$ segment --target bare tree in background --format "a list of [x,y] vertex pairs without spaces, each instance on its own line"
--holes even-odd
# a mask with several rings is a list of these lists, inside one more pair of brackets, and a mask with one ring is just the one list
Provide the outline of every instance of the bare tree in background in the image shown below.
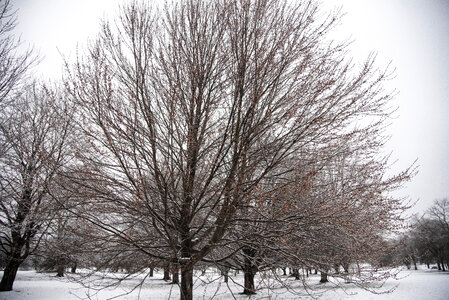
[[19,38],[15,37],[12,33],[17,24],[16,15],[15,11],[12,12],[10,0],[0,0],[0,104],[2,104],[6,101],[8,96],[12,93],[31,65],[36,61],[36,57],[32,56],[32,51],[29,49],[21,53],[20,49],[21,42]]
[[[299,270],[316,269],[321,270],[322,282],[327,282],[328,275],[344,278],[360,285],[380,275],[385,278],[395,273],[387,270],[375,275],[364,271],[362,265],[359,269],[349,268],[350,265],[370,263],[370,268],[378,266],[378,260],[389,248],[385,247],[384,236],[396,232],[402,225],[402,214],[407,207],[400,198],[391,197],[390,192],[395,190],[411,177],[413,170],[407,170],[391,177],[384,176],[388,166],[387,159],[374,159],[373,153],[381,144],[368,146],[360,140],[371,138],[360,132],[355,140],[346,139],[334,147],[316,148],[299,154],[297,160],[291,161],[289,166],[295,166],[296,170],[277,183],[261,182],[244,212],[235,219],[236,224],[227,238],[227,246],[232,245],[240,246],[241,252],[234,246],[235,255],[222,264],[242,269],[244,273],[244,294],[251,294],[255,292],[254,276],[257,272],[262,271],[273,277],[278,277],[276,267],[289,266],[293,271],[293,277],[300,279]],[[220,259],[214,256],[215,261]]]
[[59,95],[53,91],[35,84],[31,84],[23,91],[17,94],[7,109],[1,112],[4,121],[0,127],[0,145],[2,152],[0,159],[0,249],[6,256],[6,265],[0,285],[0,291],[11,291],[18,267],[35,249],[39,243],[41,236],[45,232],[53,213],[53,206],[48,196],[48,192],[58,171],[62,168],[67,158],[67,142],[70,129],[70,113],[66,108],[61,106]]
[[427,213],[432,219],[437,220],[440,225],[440,226],[446,233],[449,237],[449,200],[448,198],[444,198],[442,199],[438,199],[434,201],[434,203]]
[[[414,171],[408,170],[390,177],[385,176],[388,166],[388,161],[374,156],[372,150],[376,149],[371,145],[366,148],[366,143],[359,143],[361,137],[369,139],[369,136],[359,136],[356,144],[349,140],[343,146],[344,151],[330,159],[321,166],[314,164],[311,176],[307,181],[298,181],[301,185],[285,196],[294,201],[295,209],[291,209],[299,224],[304,224],[293,231],[291,236],[298,246],[295,252],[300,265],[318,268],[321,272],[321,282],[327,282],[327,275],[348,279],[357,284],[363,284],[376,276],[387,278],[388,270],[376,275],[363,270],[363,263],[369,262],[371,267],[377,268],[379,257],[389,249],[385,247],[384,237],[393,233],[402,228],[403,220],[402,214],[408,206],[399,198],[393,197],[391,193],[409,179]],[[303,197],[302,201],[295,201],[295,194]],[[350,265],[358,265],[357,270],[350,270]],[[343,272],[339,271],[343,266]]]
[[387,103],[391,96],[381,87],[388,75],[376,70],[372,56],[357,71],[347,58],[345,45],[327,40],[327,35],[337,22],[338,16],[321,19],[315,1],[300,1],[294,4],[276,0],[259,0],[207,1],[191,0],[166,5],[162,13],[153,10],[147,5],[134,2],[124,7],[116,28],[105,22],[99,37],[66,75],[66,85],[72,100],[79,108],[78,122],[85,135],[81,145],[89,145],[88,149],[79,149],[78,154],[85,168],[74,181],[86,191],[84,210],[78,213],[102,230],[104,236],[126,244],[151,257],[179,265],[181,276],[181,299],[192,299],[193,269],[196,263],[212,255],[220,247],[233,224],[251,206],[252,194],[263,181],[276,184],[296,169],[288,164],[302,152],[362,132],[376,142],[386,118],[392,113]]
[[446,198],[434,200],[433,204],[429,209],[424,216],[416,220],[414,226],[413,230],[409,232],[405,238],[414,242],[408,249],[403,249],[402,257],[411,257],[417,253],[421,261],[428,264],[431,262],[437,263],[438,269],[444,271],[449,268],[449,200]]

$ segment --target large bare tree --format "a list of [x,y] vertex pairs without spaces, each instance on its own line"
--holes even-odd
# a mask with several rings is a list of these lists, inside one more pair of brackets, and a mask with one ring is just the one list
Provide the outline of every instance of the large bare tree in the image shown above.
[[391,113],[388,103],[390,96],[382,87],[387,75],[375,69],[372,56],[358,69],[346,58],[346,46],[328,39],[328,33],[337,22],[339,16],[322,17],[315,1],[246,0],[212,1],[189,0],[167,4],[161,12],[145,4],[134,2],[124,6],[115,26],[105,21],[97,39],[66,75],[66,85],[72,100],[79,107],[78,116],[79,127],[84,133],[83,147],[78,154],[84,165],[76,182],[85,192],[82,208],[98,208],[76,212],[103,230],[103,234],[129,245],[149,256],[179,265],[181,272],[181,299],[192,299],[193,271],[195,264],[214,252],[236,220],[251,206],[252,194],[261,183],[282,181],[296,167],[288,164],[303,151],[338,141],[361,132],[375,140],[385,120]]
[[6,291],[11,290],[19,266],[36,248],[42,235],[46,230],[55,208],[49,198],[48,193],[53,184],[56,175],[68,158],[67,142],[70,131],[70,111],[60,105],[60,96],[55,92],[37,84],[30,84],[26,89],[16,94],[12,103],[1,114],[4,121],[0,126],[0,145],[1,149],[0,168],[0,250],[6,257],[6,265],[0,285],[0,291]]

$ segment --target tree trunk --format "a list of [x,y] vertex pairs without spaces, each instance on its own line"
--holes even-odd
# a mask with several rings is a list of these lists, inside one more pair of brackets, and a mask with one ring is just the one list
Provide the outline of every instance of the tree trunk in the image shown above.
[[153,277],[154,275],[154,267],[150,267],[149,277]]
[[224,275],[224,282],[227,283],[228,283],[229,279],[229,275],[230,274],[226,273]]
[[441,270],[441,266],[439,262],[437,260],[437,264],[438,270]]
[[28,255],[21,255],[24,244],[15,242],[14,240],[20,239],[16,237],[20,234],[13,232],[13,243],[11,247],[12,251],[8,256],[6,265],[4,270],[2,279],[0,283],[0,291],[12,291],[14,281],[19,267]]
[[328,282],[328,276],[327,272],[325,272],[321,271],[321,276],[320,283],[324,283]]
[[440,262],[442,267],[442,271],[443,271],[447,270],[445,269],[445,265],[443,260],[441,257]]
[[249,295],[254,294],[255,294],[255,290],[254,277],[258,270],[257,266],[255,263],[256,250],[253,249],[249,247],[247,247],[242,250],[245,255],[244,260],[243,270],[244,274],[244,289],[243,294]]
[[299,273],[299,269],[295,268],[293,268],[293,271],[292,276],[296,277],[295,278],[295,280],[299,280],[300,278]]
[[344,273],[347,273],[345,274],[349,273],[349,264],[345,263],[343,265]]
[[220,271],[221,271],[221,274],[224,278],[224,282],[227,283],[228,283],[229,277],[229,272],[230,268],[228,267],[222,267]]
[[282,267],[283,272],[283,276],[286,276],[287,275],[285,266],[283,269]]
[[76,273],[77,266],[77,262],[74,262],[71,267],[71,273],[74,273],[72,274]]
[[256,294],[255,293],[255,286],[254,281],[255,273],[250,269],[246,270],[244,270],[244,289],[243,294],[248,295]]
[[60,277],[64,277],[64,265],[60,263],[57,266],[57,275],[55,276]]
[[192,300],[193,298],[193,267],[188,265],[185,265],[181,267],[181,285],[180,289],[181,295],[181,300]]
[[179,284],[179,266],[176,264],[172,269],[172,284]]
[[0,291],[11,291],[13,287],[13,285],[18,269],[20,265],[20,262],[13,259],[8,262],[4,271],[2,279],[0,283]]
[[[11,291],[19,267],[27,257],[29,254],[29,243],[36,233],[33,221],[25,224],[29,225],[23,234],[23,236],[20,230],[29,211],[31,204],[31,189],[25,189],[24,194],[18,204],[18,212],[12,228],[11,229],[11,240],[10,251],[7,256],[7,262],[0,285],[0,291]],[[25,250],[23,254],[22,252],[25,246]]]
[[170,273],[169,266],[170,268],[169,264],[166,264],[164,267],[164,273],[163,280],[168,281],[170,280]]

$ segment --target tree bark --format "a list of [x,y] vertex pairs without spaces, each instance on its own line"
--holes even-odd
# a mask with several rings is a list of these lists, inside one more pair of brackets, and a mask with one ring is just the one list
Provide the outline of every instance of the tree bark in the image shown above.
[[172,268],[172,284],[179,284],[179,267],[180,266],[176,265]]
[[71,273],[74,273],[72,274],[76,273],[77,266],[77,262],[74,262],[71,267]]
[[230,274],[226,273],[222,276],[224,276],[224,282],[227,283],[228,283],[229,279],[229,275]]
[[321,276],[320,283],[324,283],[328,282],[328,276],[327,272],[325,272],[321,271]]
[[245,255],[243,268],[244,276],[244,289],[243,294],[249,295],[254,294],[255,294],[255,290],[254,277],[258,270],[257,266],[254,261],[256,253],[257,252],[249,247],[242,250]]
[[250,269],[248,270],[244,270],[244,289],[243,294],[248,295],[256,294],[255,293],[255,286],[254,281],[255,273]]
[[8,262],[4,271],[2,279],[0,283],[0,291],[11,291],[13,287],[13,285],[18,269],[21,263],[13,259]]
[[181,291],[180,289],[181,295],[181,300],[192,300],[193,298],[193,267],[189,265],[186,265],[181,267]]
[[170,275],[169,264],[166,264],[164,267],[164,273],[163,280],[168,281],[170,280]]
[[22,240],[19,232],[15,231],[12,232],[13,242],[11,246],[11,251],[8,256],[6,265],[0,285],[0,291],[12,291],[14,281],[19,267],[23,262],[27,256],[27,252],[22,256],[22,250],[24,246],[23,238]]
[[64,265],[60,263],[57,266],[57,275],[55,276],[60,277],[64,277]]
[[344,272],[344,273],[348,274],[346,273],[349,273],[349,264],[345,263],[341,266],[343,266]]
[[153,277],[154,275],[154,267],[150,267],[149,277]]
[[224,278],[224,282],[227,283],[228,283],[229,276],[229,272],[230,268],[228,267],[222,267],[221,269],[221,273]]

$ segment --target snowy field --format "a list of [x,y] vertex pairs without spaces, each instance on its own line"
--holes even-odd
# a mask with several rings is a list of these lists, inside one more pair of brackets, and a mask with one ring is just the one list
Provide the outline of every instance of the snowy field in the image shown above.
[[[266,278],[258,278],[260,289],[256,295],[249,297],[241,294],[243,278],[241,274],[230,278],[228,287],[214,272],[207,272],[204,277],[197,273],[195,278],[194,293],[194,299],[310,299],[314,298],[323,299],[362,299],[366,300],[395,299],[437,300],[449,299],[449,272],[442,272],[421,267],[420,271],[404,270],[399,273],[399,280],[389,279],[380,291],[395,289],[390,293],[374,294],[349,284],[342,284],[343,289],[335,287],[334,283],[318,284],[319,278],[316,274],[308,279],[309,285],[314,297],[308,296],[303,288],[297,288],[297,291],[301,291],[302,295],[288,293],[286,288]],[[144,284],[130,292],[145,275],[142,275],[124,280],[120,286],[107,288],[99,290],[95,289],[95,285],[100,283],[99,279],[89,283],[90,289],[76,282],[80,275],[71,276],[70,274],[62,279],[48,273],[37,273],[33,271],[19,271],[15,282],[13,291],[0,293],[0,300],[15,300],[22,299],[43,300],[62,299],[66,300],[95,299],[179,299],[179,286],[163,282],[161,273],[155,273],[154,277],[145,279]],[[300,283],[289,278],[282,278],[291,284],[299,287]],[[102,285],[112,282],[110,279],[104,278],[100,280]],[[268,285],[276,286],[271,291],[260,287]],[[111,277],[116,275],[110,274]]]

